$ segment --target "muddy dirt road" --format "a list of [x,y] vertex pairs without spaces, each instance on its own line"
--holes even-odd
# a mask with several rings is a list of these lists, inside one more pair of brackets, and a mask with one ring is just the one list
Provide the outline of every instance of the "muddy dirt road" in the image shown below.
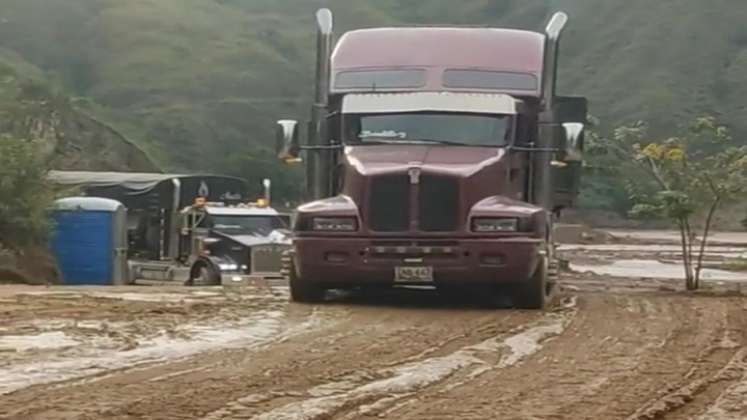
[[287,287],[234,289],[96,288],[87,289],[0,287],[0,418],[21,420],[102,419],[193,419],[204,420],[259,419],[275,420],[332,419],[747,419],[747,297],[715,291],[693,297],[673,290],[678,284],[661,278],[647,281],[567,273],[557,307],[547,313],[485,309],[468,299],[455,301],[428,291],[396,291],[375,296],[339,295],[322,306],[289,304]]
[[377,418],[404,419],[489,419],[493,418],[560,419],[672,418],[733,419],[747,418],[747,321],[744,298],[721,296],[692,297],[620,281],[608,291],[600,279],[570,280],[560,305],[549,313],[486,310],[467,302],[454,303],[431,292],[396,292],[375,297],[340,296],[328,305],[316,307],[289,304],[284,287],[231,294],[216,290],[68,290],[0,290],[3,322],[0,349],[0,419],[336,419]]

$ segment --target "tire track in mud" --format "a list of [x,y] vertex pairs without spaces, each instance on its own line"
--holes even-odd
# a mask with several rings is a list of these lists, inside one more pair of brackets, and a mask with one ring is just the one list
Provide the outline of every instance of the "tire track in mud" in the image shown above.
[[[491,337],[476,344],[464,346],[445,355],[428,357],[435,349],[429,349],[419,355],[368,375],[354,375],[342,378],[337,381],[318,385],[302,393],[280,393],[273,395],[252,394],[232,402],[225,407],[206,416],[201,420],[223,420],[239,418],[249,418],[257,420],[308,420],[325,419],[342,415],[351,418],[360,415],[376,415],[430,387],[452,380],[462,384],[490,371],[507,368],[518,364],[525,358],[539,351],[545,342],[562,334],[576,313],[575,299],[567,302],[563,311],[548,314],[533,323],[517,327],[509,333]],[[272,403],[290,399],[295,400],[287,403],[274,404]],[[274,407],[266,410],[262,406]]]
[[713,330],[711,343],[700,352],[692,363],[692,366],[679,383],[674,383],[631,415],[627,420],[680,419],[726,420],[747,418],[747,405],[743,404],[747,396],[747,353],[745,331],[747,324],[744,315],[745,308],[732,305],[723,309],[727,311],[723,324]]
[[718,380],[723,379],[728,380],[738,375],[738,381],[727,388],[698,420],[742,420],[747,418],[747,349],[741,349],[723,372],[714,379]]
[[[704,301],[681,296],[653,295],[626,296],[620,295],[582,294],[579,314],[563,335],[547,344],[544,349],[519,366],[495,372],[461,386],[418,395],[413,404],[406,404],[384,414],[382,418],[435,419],[533,418],[584,419],[625,419],[654,395],[680,382],[699,362],[690,354],[718,344],[723,340],[724,331],[736,329],[727,315],[734,308],[728,301],[708,298]],[[723,367],[718,361],[702,366],[708,373]]]
[[737,298],[699,297],[650,290],[601,292],[581,286],[576,304],[553,312],[497,311],[447,305],[428,294],[358,300],[343,298],[318,307],[290,304],[285,301],[265,301],[259,311],[281,311],[284,320],[278,334],[262,345],[248,348],[218,349],[176,361],[107,373],[103,376],[28,388],[0,397],[0,418],[15,420],[128,420],[185,419],[224,420],[244,418],[289,420],[399,418],[419,420],[509,418],[595,419],[681,419],[726,420],[746,417],[742,404],[747,388],[745,300]]
[[[352,374],[369,377],[404,360],[411,360],[422,354],[437,357],[505,332],[538,319],[538,312],[510,312],[448,306],[418,296],[409,303],[333,302],[318,309],[325,322],[312,330],[278,340],[260,348],[247,350],[238,349],[202,354],[184,361],[115,373],[104,378],[58,386],[42,386],[25,389],[4,397],[0,395],[0,418],[24,420],[93,419],[109,418],[124,419],[196,419],[220,409],[233,401],[254,393],[281,396],[301,392]],[[285,303],[284,313],[299,323],[309,314],[313,307]],[[284,401],[275,399],[271,403],[278,404]]]

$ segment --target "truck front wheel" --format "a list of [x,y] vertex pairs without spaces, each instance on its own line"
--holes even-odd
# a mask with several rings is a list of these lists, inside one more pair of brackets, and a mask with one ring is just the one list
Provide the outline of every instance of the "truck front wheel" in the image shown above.
[[213,267],[206,263],[198,263],[193,266],[188,283],[189,286],[215,286],[221,284],[220,274]]
[[304,303],[314,303],[323,302],[326,290],[323,288],[301,277],[296,268],[293,258],[291,258],[288,270],[289,281],[291,300],[295,302]]
[[535,271],[525,283],[519,285],[515,299],[515,306],[520,309],[530,309],[535,310],[540,309],[545,309],[550,300],[550,296],[553,288],[549,280],[548,258],[544,255],[539,262]]

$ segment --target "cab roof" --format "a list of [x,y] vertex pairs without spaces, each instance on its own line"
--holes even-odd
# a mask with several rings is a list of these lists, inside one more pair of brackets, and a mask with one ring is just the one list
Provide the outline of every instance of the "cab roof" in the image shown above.
[[[539,96],[544,59],[545,35],[537,32],[509,29],[481,28],[418,27],[414,28],[382,28],[351,31],[341,37],[332,56],[332,92],[361,91],[359,86],[347,86],[338,82],[344,79],[345,73],[390,69],[422,70],[423,83],[417,83],[416,76],[409,74],[411,86],[398,86],[396,90],[488,90],[512,93],[512,86],[509,82],[505,87],[494,86],[490,89],[483,86],[464,84],[445,87],[444,77],[447,70],[467,70],[510,75],[524,75],[524,83],[519,90],[526,96]],[[530,87],[526,82],[530,77],[535,82]],[[386,86],[378,85],[375,90],[386,90]]]

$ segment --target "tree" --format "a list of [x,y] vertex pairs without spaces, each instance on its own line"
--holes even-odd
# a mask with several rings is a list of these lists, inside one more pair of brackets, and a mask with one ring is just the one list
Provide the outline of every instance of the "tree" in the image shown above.
[[[676,225],[680,233],[686,284],[687,290],[695,290],[699,288],[704,255],[714,217],[723,204],[743,198],[747,190],[747,147],[735,147],[728,129],[711,117],[702,117],[694,120],[681,135],[659,140],[647,140],[646,125],[641,123],[616,129],[611,138],[603,140],[611,151],[632,165],[620,165],[627,170],[619,172],[634,205],[630,215],[645,218],[667,218]],[[702,230],[696,232],[695,220],[702,220]]]
[[588,118],[590,127],[586,134],[585,143],[585,156],[581,181],[580,208],[589,209],[611,211],[625,216],[631,207],[630,200],[626,192],[625,180],[620,178],[619,173],[626,170],[624,166],[634,165],[632,163],[623,161],[614,153],[610,149],[608,145],[609,140],[600,135],[599,128],[599,120],[590,114]]
[[37,144],[33,142],[2,135],[0,139],[0,245],[13,249],[43,243],[47,238],[50,226],[48,211],[54,199],[53,193],[51,188],[45,179],[47,172],[46,162],[40,157]]

